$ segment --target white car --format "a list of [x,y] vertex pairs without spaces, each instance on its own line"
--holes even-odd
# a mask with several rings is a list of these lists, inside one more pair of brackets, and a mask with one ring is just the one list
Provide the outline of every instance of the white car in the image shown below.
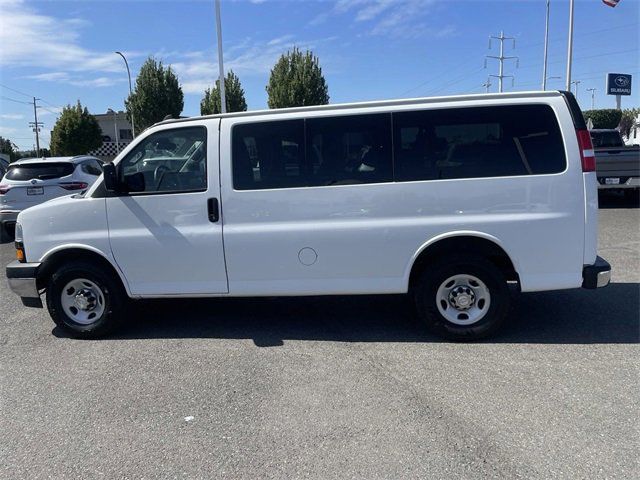
[[77,156],[73,157],[54,157],[34,159],[22,159],[10,164],[4,176],[0,182],[0,228],[3,238],[10,236],[14,228],[18,213],[28,208],[54,198],[79,192],[90,187],[102,173],[102,162],[97,158],[90,156]]
[[[458,340],[482,338],[494,333],[508,316],[512,286],[523,292],[606,286],[610,279],[610,264],[596,255],[598,203],[594,153],[584,118],[571,92],[548,91],[430,98],[242,112],[160,122],[140,135],[105,169],[103,177],[83,195],[60,198],[19,213],[16,229],[16,261],[6,268],[9,285],[27,306],[42,306],[40,295],[46,290],[47,307],[54,322],[73,335],[84,338],[105,335],[124,320],[128,299],[150,298],[384,294],[409,293],[421,319],[436,334]],[[161,145],[162,157],[173,160],[150,168],[137,167],[155,158]]]

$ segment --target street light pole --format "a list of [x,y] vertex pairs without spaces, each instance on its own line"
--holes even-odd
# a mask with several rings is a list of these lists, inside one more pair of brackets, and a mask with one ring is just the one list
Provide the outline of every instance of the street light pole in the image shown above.
[[550,0],[546,0],[546,11],[545,32],[544,49],[543,72],[542,91],[546,90],[547,70],[548,49],[549,31],[550,2]]
[[572,61],[573,39],[574,10],[574,0],[570,0],[569,13],[569,19],[568,42],[567,60],[566,77],[566,90],[571,92],[571,77]]
[[591,93],[591,110],[594,110],[595,106],[595,94],[596,88],[589,88],[585,90],[592,92]]
[[[130,94],[130,98],[132,94],[132,87],[130,71],[128,63],[126,58],[123,53],[119,52],[121,51],[116,51],[115,53],[121,56],[124,60],[128,75],[129,88]],[[135,136],[135,127],[133,113],[132,111],[131,119],[132,129],[132,134],[134,138]]]
[[224,75],[222,42],[221,23],[220,4],[220,0],[215,0],[215,4],[216,18],[218,53],[219,73],[219,82],[221,105],[221,113],[226,113],[226,100],[225,79]]
[[[575,80],[570,83],[575,85],[575,94],[576,102],[578,99],[578,87],[581,82],[580,80]],[[571,90],[572,89],[568,90],[571,91]]]

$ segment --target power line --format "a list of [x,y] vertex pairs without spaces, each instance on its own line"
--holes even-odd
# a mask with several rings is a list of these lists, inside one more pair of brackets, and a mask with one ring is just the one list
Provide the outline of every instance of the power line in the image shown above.
[[[39,105],[38,108],[39,108],[55,115],[59,115],[61,113],[49,109],[41,105]],[[54,108],[58,108],[60,107],[56,107]]]
[[[64,107],[57,105],[55,105],[43,99],[39,99],[43,102],[52,107],[60,109],[64,108]],[[40,107],[43,108],[45,107]]]
[[449,82],[445,85],[441,87],[436,87],[436,89],[432,89],[425,93],[426,96],[433,95],[440,92],[445,89],[452,86],[456,85],[463,81],[468,79],[470,75],[472,75],[483,70],[483,67],[479,67],[473,71],[456,78],[456,80]]
[[[622,25],[617,27],[613,27],[595,30],[584,32],[579,34],[575,34],[574,37],[581,37],[609,31],[618,30],[625,28],[635,27],[638,26],[638,22],[635,23]],[[527,49],[533,47],[539,46],[544,44],[544,42],[536,42],[522,45],[519,45],[518,49],[521,50]],[[557,38],[550,39],[548,43],[553,43],[567,40],[564,38],[555,37]]]
[[[442,73],[427,80],[414,87],[411,88],[398,95],[398,97],[403,97],[407,94],[424,86],[430,83],[441,79],[445,74],[449,74],[453,71],[457,71],[460,67],[466,65],[474,59],[475,55],[469,57],[458,63],[456,67],[442,71]],[[621,25],[620,26],[588,31],[574,35],[574,37],[580,37],[608,31],[618,30],[624,28],[629,28],[637,26],[638,22]],[[523,45],[519,45],[518,49],[520,50],[541,45],[545,42],[537,42]],[[564,38],[555,38],[550,39],[550,43],[561,41],[564,41]],[[610,54],[627,53],[631,51],[636,51],[636,49],[619,52],[615,52]],[[564,62],[564,60],[551,62],[549,63],[557,63]],[[522,68],[538,68],[535,66],[528,66]],[[591,57],[579,57],[575,59],[593,58]],[[598,56],[602,56],[611,55],[607,53]]]
[[33,104],[30,102],[26,102],[18,100],[13,99],[8,97],[2,96],[0,96],[0,98],[5,99],[3,100],[11,101],[17,103],[29,105]]
[[[7,86],[3,84],[0,84],[0,86],[19,94],[33,99],[33,95],[30,95],[15,89]],[[43,102],[52,107],[62,109],[63,107],[56,105],[53,104],[41,98],[38,98],[39,101]],[[9,98],[3,96],[2,98],[16,102],[20,102],[20,101],[11,99],[7,99]],[[26,103],[30,105],[33,103],[31,102],[21,102],[22,103]],[[45,108],[43,107],[38,107],[41,108]]]
[[0,86],[12,91],[21,95],[23,95],[30,98],[33,96],[15,89],[7,86],[3,84],[0,84]]

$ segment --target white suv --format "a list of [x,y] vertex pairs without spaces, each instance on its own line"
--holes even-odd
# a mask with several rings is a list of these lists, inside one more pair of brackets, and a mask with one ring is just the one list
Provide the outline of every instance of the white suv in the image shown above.
[[5,175],[0,182],[0,227],[2,239],[10,235],[14,227],[18,213],[27,208],[44,202],[51,199],[87,189],[102,173],[102,163],[99,159],[89,156],[77,156],[73,157],[55,157],[35,159],[23,159],[10,164]]

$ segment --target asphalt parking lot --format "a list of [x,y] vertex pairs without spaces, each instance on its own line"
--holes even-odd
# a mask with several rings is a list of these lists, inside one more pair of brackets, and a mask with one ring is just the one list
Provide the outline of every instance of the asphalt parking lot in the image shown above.
[[[614,196],[603,199],[600,214],[600,254],[613,264],[613,285],[597,291],[577,290],[520,295],[515,298],[511,320],[499,336],[479,344],[454,344],[426,335],[413,320],[403,296],[272,299],[232,299],[146,302],[136,305],[136,319],[115,337],[99,341],[73,341],[54,328],[45,310],[26,309],[0,280],[0,478],[401,478],[638,478],[639,414],[640,210],[637,203]],[[13,259],[13,245],[0,244],[0,262],[3,266]]]

